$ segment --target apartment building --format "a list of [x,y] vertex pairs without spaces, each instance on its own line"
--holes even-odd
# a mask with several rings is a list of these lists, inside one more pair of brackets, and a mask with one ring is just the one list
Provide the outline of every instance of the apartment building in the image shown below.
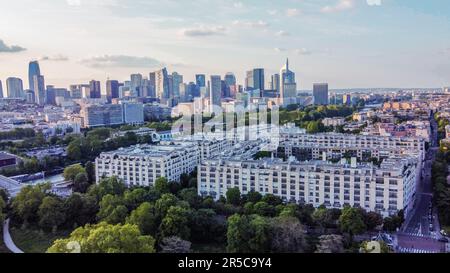
[[376,211],[385,216],[392,215],[403,209],[407,215],[414,199],[417,180],[420,176],[420,170],[416,157],[404,157],[385,160],[379,167],[369,163],[358,164],[354,158],[351,164],[342,163],[334,164],[324,161],[299,162],[291,160],[286,162],[279,159],[248,160],[230,159],[225,160],[219,159],[206,160],[201,163],[198,169],[198,194],[204,196],[211,196],[217,200],[220,196],[225,196],[228,189],[238,187],[243,195],[255,190],[263,194],[273,194],[280,197],[285,201],[312,204],[315,208],[324,205],[330,208],[342,208],[346,205],[360,207],[370,211]]

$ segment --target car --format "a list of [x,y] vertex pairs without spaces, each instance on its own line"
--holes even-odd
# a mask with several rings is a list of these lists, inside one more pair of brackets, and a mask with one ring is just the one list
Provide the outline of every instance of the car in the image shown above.
[[446,238],[444,237],[437,240],[440,242],[447,243],[450,241]]

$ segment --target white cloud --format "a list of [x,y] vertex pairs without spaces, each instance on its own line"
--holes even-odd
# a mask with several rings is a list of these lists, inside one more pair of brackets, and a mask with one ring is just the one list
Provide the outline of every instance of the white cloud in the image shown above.
[[235,20],[234,22],[233,20],[233,25],[238,26],[248,27],[255,28],[265,28],[269,26],[270,25],[266,22],[261,20],[257,21],[249,21]]
[[287,9],[286,11],[286,15],[289,17],[294,17],[299,15],[300,14],[300,10],[295,8],[290,8],[292,9]]
[[298,55],[311,55],[312,53],[312,52],[305,48],[298,48],[300,49],[295,49],[294,52]]
[[70,59],[66,56],[62,55],[56,55],[52,56],[43,56],[38,60],[43,61],[67,61]]
[[284,52],[287,50],[285,48],[281,48],[278,47],[274,48],[274,51],[277,52]]
[[10,46],[6,44],[5,43],[4,41],[0,39],[0,53],[4,52],[9,53],[14,53],[19,52],[27,50],[26,49],[20,46],[16,45],[12,45]]
[[289,32],[282,30],[279,31],[275,34],[278,36],[288,36],[291,34]]
[[81,4],[81,0],[66,0],[67,4],[70,6],[80,6]]
[[150,67],[154,68],[155,67],[159,67],[164,65],[163,63],[153,58],[149,57],[143,57],[123,55],[105,55],[101,56],[97,56],[87,59],[82,60],[81,63],[89,67],[98,68],[121,67]]
[[334,5],[330,6],[326,6],[321,9],[322,12],[326,13],[330,13],[348,10],[353,8],[355,7],[355,3],[354,0],[338,0],[338,2]]
[[367,4],[370,6],[381,6],[382,4],[382,0],[367,0]]
[[195,37],[210,36],[219,35],[223,35],[225,34],[226,28],[222,26],[212,26],[214,27],[208,26],[197,26],[199,27],[187,28],[189,29],[184,29],[181,31],[184,36]]
[[236,8],[238,8],[239,9],[244,7],[244,4],[241,2],[235,2],[234,4],[233,2],[233,7]]

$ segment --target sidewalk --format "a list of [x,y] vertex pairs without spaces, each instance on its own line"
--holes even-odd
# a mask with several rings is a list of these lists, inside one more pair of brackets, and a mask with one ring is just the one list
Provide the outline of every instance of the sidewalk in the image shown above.
[[3,239],[6,246],[11,252],[16,253],[25,253],[17,247],[14,243],[9,232],[9,225],[10,219],[8,219],[4,222],[3,229]]

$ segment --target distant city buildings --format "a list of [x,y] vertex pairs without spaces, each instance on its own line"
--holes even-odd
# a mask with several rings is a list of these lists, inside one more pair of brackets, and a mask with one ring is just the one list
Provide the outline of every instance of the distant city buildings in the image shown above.
[[9,77],[6,81],[7,90],[8,98],[20,98],[20,99],[24,98],[24,94],[23,83],[21,79],[19,78],[13,77]]
[[220,75],[212,75],[210,78],[209,85],[210,95],[209,99],[210,105],[210,110],[211,114],[216,112],[214,108],[217,107],[221,107],[222,92],[221,77]]
[[315,83],[313,87],[313,96],[314,104],[319,105],[328,105],[329,103],[328,84],[326,83]]
[[295,73],[290,70],[289,67],[289,60],[286,60],[286,64],[281,68],[280,73],[280,101],[282,106],[287,106],[287,105],[296,103],[297,89],[297,84],[295,78]]

